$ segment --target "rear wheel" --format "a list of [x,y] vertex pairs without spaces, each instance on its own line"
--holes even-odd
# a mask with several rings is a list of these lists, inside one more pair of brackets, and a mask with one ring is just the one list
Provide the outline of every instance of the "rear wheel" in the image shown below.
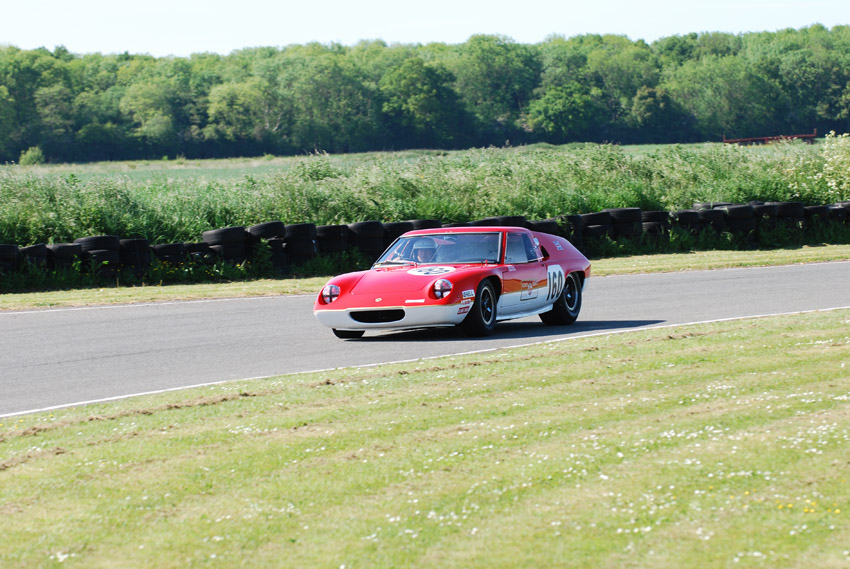
[[497,298],[491,281],[484,281],[478,285],[475,301],[467,316],[463,321],[462,325],[467,333],[472,336],[486,336],[491,334],[496,324],[497,310]]
[[553,305],[552,310],[540,314],[541,321],[547,325],[569,325],[574,323],[578,317],[581,307],[582,298],[581,295],[581,283],[577,273],[571,273],[566,279],[564,289]]
[[364,330],[344,330],[332,329],[335,336],[342,339],[354,339],[361,338],[364,334]]

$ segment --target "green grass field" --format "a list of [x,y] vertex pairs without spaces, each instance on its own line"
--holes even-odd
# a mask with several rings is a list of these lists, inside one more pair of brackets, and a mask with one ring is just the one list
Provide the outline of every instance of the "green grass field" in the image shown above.
[[0,420],[0,566],[7,568],[57,567],[577,567],[598,568],[843,567],[850,563],[850,470],[846,453],[850,437],[850,310],[832,311],[589,337],[487,353],[233,383]]

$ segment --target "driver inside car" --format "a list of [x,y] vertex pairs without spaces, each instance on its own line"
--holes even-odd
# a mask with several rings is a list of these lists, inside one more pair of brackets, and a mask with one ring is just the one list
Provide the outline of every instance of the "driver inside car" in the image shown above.
[[413,258],[412,260],[418,263],[427,263],[432,260],[436,251],[436,245],[432,239],[425,238],[417,240],[414,244],[412,253]]

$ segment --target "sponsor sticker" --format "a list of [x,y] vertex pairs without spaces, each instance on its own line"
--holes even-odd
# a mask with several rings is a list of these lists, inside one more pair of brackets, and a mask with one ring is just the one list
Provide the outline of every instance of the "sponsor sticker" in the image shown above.
[[466,299],[469,298],[474,298],[475,296],[475,291],[471,289],[469,290],[464,290],[462,293],[462,298]]
[[458,310],[457,314],[459,315],[468,313],[471,307],[472,306],[461,306]]
[[564,249],[560,241],[555,240],[557,241],[554,241],[555,248],[560,251],[563,251]]
[[407,271],[408,274],[420,276],[433,276],[446,274],[454,271],[455,269],[449,266],[428,266],[424,267],[418,267]]
[[466,298],[468,299],[464,299],[461,301],[461,305],[471,305],[474,301],[474,299]]
[[424,303],[425,301],[425,299],[409,299],[405,300],[405,303]]

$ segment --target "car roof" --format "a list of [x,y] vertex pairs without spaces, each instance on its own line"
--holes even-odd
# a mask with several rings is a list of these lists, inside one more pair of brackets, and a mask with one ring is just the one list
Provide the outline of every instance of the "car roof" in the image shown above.
[[415,230],[405,233],[404,236],[420,236],[437,234],[456,233],[479,233],[514,232],[518,231],[523,232],[530,232],[525,228],[513,226],[461,226],[459,227],[446,227]]

